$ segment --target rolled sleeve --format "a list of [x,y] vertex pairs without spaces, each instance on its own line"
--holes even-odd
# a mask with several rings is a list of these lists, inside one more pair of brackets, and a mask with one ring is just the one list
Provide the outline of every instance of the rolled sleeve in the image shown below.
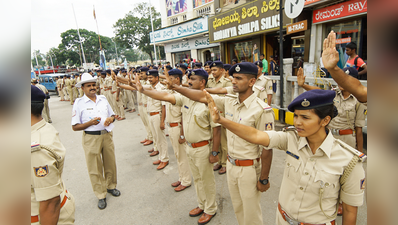
[[267,94],[273,94],[273,84],[271,79],[270,79],[266,82],[266,86],[265,86]]
[[184,103],[183,98],[180,94],[173,94],[175,98],[176,103],[174,104],[177,106],[183,106]]
[[[270,131],[274,130],[275,123],[274,120],[274,114],[273,110],[263,110],[260,116],[255,123],[256,129],[262,131],[266,131],[264,130]],[[264,148],[268,150],[272,149],[272,148],[260,145],[260,148]]]
[[364,104],[360,103],[359,102],[359,106],[356,112],[355,125],[355,127],[364,127],[365,125],[365,121],[367,112],[367,108]]
[[345,203],[352,206],[361,206],[363,203],[364,192],[365,182],[365,174],[364,170],[362,166],[362,163],[358,162],[356,166],[354,168],[344,184],[342,186],[340,192],[341,200]]
[[224,88],[227,90],[227,94],[237,94],[237,93],[233,91],[233,87],[231,86],[227,87]]
[[268,134],[269,138],[270,141],[268,146],[264,146],[264,148],[269,149],[275,148],[278,149],[286,151],[287,149],[288,138],[288,134],[286,132],[278,131],[264,131]]
[[80,110],[78,106],[79,101],[76,101],[73,106],[72,113],[72,117],[71,124],[72,126],[77,124],[81,124],[81,114]]

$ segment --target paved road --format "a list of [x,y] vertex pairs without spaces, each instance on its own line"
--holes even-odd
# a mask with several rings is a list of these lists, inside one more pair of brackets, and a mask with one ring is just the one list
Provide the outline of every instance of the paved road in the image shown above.
[[[176,225],[197,224],[198,217],[189,217],[188,212],[197,206],[195,190],[193,185],[189,188],[179,193],[175,192],[170,184],[178,179],[176,160],[169,140],[168,150],[170,157],[170,164],[164,169],[158,172],[152,163],[158,157],[149,157],[147,150],[151,149],[152,145],[143,147],[139,142],[145,138],[145,129],[137,113],[126,113],[127,120],[115,122],[114,137],[118,174],[118,183],[117,188],[122,192],[121,196],[116,198],[108,194],[107,199],[108,207],[104,210],[98,210],[97,205],[98,200],[92,190],[87,170],[84,153],[81,142],[83,133],[73,131],[70,124],[72,112],[72,107],[69,102],[61,102],[59,97],[53,94],[50,100],[50,112],[54,126],[59,131],[61,140],[67,150],[63,177],[68,191],[72,193],[76,200],[76,225],[98,224],[110,225],[119,224],[150,225],[164,224],[169,225]],[[267,192],[262,194],[261,202],[264,224],[268,225],[275,224],[277,201],[283,172],[285,153],[274,149],[274,157],[270,177],[271,187]],[[209,224],[237,224],[228,190],[226,175],[219,175],[216,171],[215,175],[216,179],[217,201],[219,207],[217,214]],[[366,205],[359,208],[358,224],[367,224]]]

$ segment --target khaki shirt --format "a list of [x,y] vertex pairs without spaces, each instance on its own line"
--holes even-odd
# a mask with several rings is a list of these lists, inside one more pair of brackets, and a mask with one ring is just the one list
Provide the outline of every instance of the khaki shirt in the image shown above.
[[[171,103],[167,102],[165,103],[166,107],[166,119],[165,119],[167,123],[180,123],[181,121],[182,115],[181,106],[173,105]],[[179,95],[179,93],[172,90],[168,90],[167,92],[171,94],[174,94]]]
[[47,123],[42,119],[41,121],[31,126],[31,198],[31,216],[39,215],[39,211],[40,201],[48,200],[58,196],[60,196],[62,200],[65,193],[65,189],[62,177],[63,167],[66,149],[61,142],[57,130],[51,125]]
[[[264,101],[265,103],[269,102],[267,100],[268,91],[264,87],[258,86],[255,84],[254,86],[253,84],[252,90],[256,93],[257,97]],[[227,94],[237,95],[237,93],[233,91],[233,87],[231,86],[229,87],[225,87]],[[272,85],[271,88],[272,90]]]
[[107,89],[110,89],[106,91],[111,91],[112,87],[112,81],[113,81],[111,76],[106,76],[106,78],[104,80],[104,87],[106,86]]
[[45,95],[46,93],[47,95],[48,91],[45,86],[40,84],[36,84],[35,86],[40,89],[40,90],[44,92]]
[[101,90],[102,88],[103,90],[104,86],[105,79],[101,77],[99,79],[99,86]]
[[355,130],[355,127],[365,127],[365,122],[367,111],[367,107],[363,104],[358,101],[352,94],[345,100],[342,93],[340,89],[336,89],[336,96],[334,99],[334,104],[338,110],[338,115],[332,119],[328,127],[335,129],[350,129]]
[[266,93],[269,94],[273,94],[272,85],[272,79],[269,78],[269,77],[262,75],[260,75],[260,76],[256,81],[255,85],[261,87],[265,88]]
[[184,135],[187,142],[194,143],[212,139],[212,128],[219,126],[221,124],[216,124],[212,121],[210,113],[207,106],[203,103],[197,102],[190,99],[182,95],[178,94],[174,94],[176,102],[175,106],[180,106],[181,108],[183,120],[183,125]]
[[301,222],[319,224],[328,222],[332,220],[327,218],[322,212],[320,208],[320,189],[323,184],[324,190],[322,201],[322,208],[329,217],[335,213],[339,195],[342,201],[349,205],[356,206],[363,205],[365,173],[361,162],[358,162],[342,187],[339,180],[345,169],[353,157],[353,153],[349,149],[354,149],[346,144],[334,138],[330,130],[326,138],[314,154],[312,152],[305,137],[299,137],[295,128],[289,128],[287,132],[266,131],[269,136],[270,140],[269,148],[279,149],[287,152],[285,166],[279,197],[279,202],[288,215],[292,218]]
[[56,83],[57,85],[58,90],[61,90],[62,88],[63,80],[62,79],[58,79]]
[[188,77],[185,73],[182,77],[182,84],[188,84]]
[[[161,112],[162,110],[162,105],[165,105],[165,103],[161,101],[148,97],[147,98],[147,111],[148,113],[153,112]],[[155,88],[154,89],[161,92],[162,91],[165,89],[163,85],[159,82],[155,85],[156,86],[151,88]]]
[[206,87],[207,88],[218,88],[232,86],[232,81],[227,78],[223,77],[225,76],[223,74],[220,79],[217,82],[216,79],[212,76],[214,75],[209,75],[208,81]]
[[[216,95],[212,95],[213,98],[219,111],[224,111],[226,118],[237,123],[243,124],[247,126],[253,127],[261,131],[270,130],[274,130],[274,118],[275,120],[274,112],[270,106],[256,97],[256,93],[254,93],[242,102],[239,102],[238,96],[233,96],[229,95],[222,97]],[[263,146],[256,145],[248,142],[228,130],[227,131],[228,154],[235,159],[255,159],[260,157]]]
[[65,85],[68,89],[72,88],[72,80],[70,79],[66,79],[65,81]]
[[[143,106],[145,107],[144,105],[147,104],[148,98],[148,96],[144,94],[140,93],[141,99],[142,104],[144,104]],[[151,86],[149,82],[149,81],[140,80],[140,82],[142,85],[143,86],[147,85]],[[137,93],[139,93],[138,90]]]

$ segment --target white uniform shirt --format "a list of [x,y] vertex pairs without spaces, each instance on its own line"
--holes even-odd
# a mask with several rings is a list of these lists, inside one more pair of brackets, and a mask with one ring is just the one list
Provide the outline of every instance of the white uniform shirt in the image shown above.
[[109,133],[114,128],[114,124],[112,123],[108,126],[104,126],[105,119],[114,115],[115,115],[105,96],[101,95],[96,95],[96,102],[94,102],[85,95],[83,97],[76,99],[76,100],[73,106],[72,115],[72,123],[71,121],[72,126],[78,124],[82,124],[87,122],[96,117],[101,117],[101,120],[99,124],[90,126],[84,130],[86,131],[100,131],[106,129]]

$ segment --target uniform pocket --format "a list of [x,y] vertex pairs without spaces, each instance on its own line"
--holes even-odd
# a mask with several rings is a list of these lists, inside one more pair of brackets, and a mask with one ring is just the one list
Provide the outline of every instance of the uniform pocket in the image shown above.
[[292,180],[293,180],[296,184],[300,178],[299,170],[300,164],[301,166],[301,161],[298,160],[292,157],[288,156],[286,160],[286,163],[287,177]]
[[317,171],[314,178],[314,183],[311,187],[312,192],[313,192],[318,195],[322,186],[324,189],[323,197],[325,198],[330,197],[336,198],[338,197],[338,193],[340,189],[339,181],[340,175],[338,174],[334,174],[321,170],[322,171]]

